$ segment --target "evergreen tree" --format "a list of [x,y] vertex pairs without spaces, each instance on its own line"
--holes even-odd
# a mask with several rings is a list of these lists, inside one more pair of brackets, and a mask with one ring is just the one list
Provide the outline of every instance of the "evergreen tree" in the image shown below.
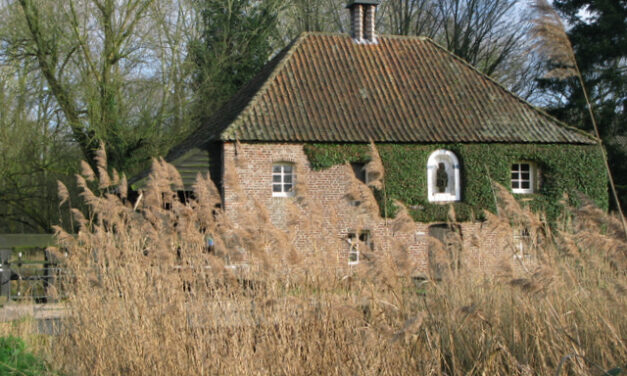
[[[627,94],[627,0],[555,0],[553,4],[570,26],[568,34],[574,49],[578,65],[591,98],[600,133],[607,150],[611,169],[615,178],[623,208],[627,206],[627,137],[627,120],[626,116]],[[559,99],[551,107],[550,112],[562,120],[586,130],[592,130],[592,124],[587,112],[586,102],[578,79],[574,77],[565,80],[545,79],[542,85]]]
[[190,44],[190,56],[195,64],[196,117],[201,121],[209,116],[262,68],[275,48],[274,43],[280,41],[278,29],[278,12],[284,1],[278,0],[201,0],[196,3],[200,17],[200,37]]

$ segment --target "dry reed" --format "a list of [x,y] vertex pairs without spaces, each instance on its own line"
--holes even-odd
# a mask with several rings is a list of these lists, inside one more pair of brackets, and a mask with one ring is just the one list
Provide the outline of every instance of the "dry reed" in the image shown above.
[[[209,178],[199,177],[194,189],[196,199],[180,203],[172,189],[181,184],[175,168],[157,160],[141,204],[127,203],[115,194],[93,194],[85,180],[96,176],[84,166],[84,177],[78,180],[91,211],[89,218],[74,210],[80,230],[75,238],[58,229],[58,241],[69,251],[65,262],[72,275],[67,303],[71,315],[67,318],[63,335],[52,340],[49,357],[64,373],[80,375],[305,375],[310,374],[453,375],[468,374],[551,375],[560,370],[570,375],[588,375],[624,365],[627,358],[626,243],[618,235],[620,224],[606,214],[587,205],[575,211],[554,233],[544,220],[497,187],[500,215],[491,214],[473,243],[489,249],[488,233],[509,240],[514,229],[525,228],[530,233],[527,258],[512,257],[518,252],[515,243],[495,263],[499,268],[486,274],[471,266],[460,237],[453,236],[446,244],[436,243],[441,281],[412,279],[415,268],[402,245],[390,241],[385,250],[376,250],[356,268],[347,271],[345,255],[337,254],[343,241],[329,230],[309,240],[311,250],[296,250],[293,245],[300,230],[313,226],[321,230],[338,220],[309,199],[303,186],[291,203],[286,229],[274,226],[265,207],[250,201],[250,210],[235,223],[221,210],[219,193]],[[388,224],[390,232],[401,231],[412,222],[403,209],[399,217]],[[351,198],[369,202],[368,192],[354,182]],[[356,217],[375,214],[369,204],[356,209]],[[99,165],[100,185],[107,166]],[[119,192],[126,192],[125,179],[120,179]],[[251,200],[240,190],[239,199]],[[213,239],[214,246],[207,248],[208,238]],[[239,177],[226,176],[233,184]],[[105,186],[114,179],[104,177]]]
[[627,223],[617,191],[612,172],[609,165],[607,153],[604,147],[593,109],[594,105],[590,98],[583,75],[579,68],[574,50],[561,19],[551,4],[546,0],[532,0],[531,5],[535,12],[535,16],[532,21],[533,25],[531,32],[535,42],[532,47],[545,59],[550,66],[545,78],[552,78],[563,80],[573,76],[577,78],[586,103],[586,107],[600,150],[603,155],[611,192],[621,221],[624,235],[627,240]]

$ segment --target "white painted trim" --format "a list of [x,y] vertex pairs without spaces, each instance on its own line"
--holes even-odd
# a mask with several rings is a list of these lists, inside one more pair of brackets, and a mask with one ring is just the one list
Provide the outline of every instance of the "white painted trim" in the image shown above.
[[[348,236],[353,233],[354,237],[355,238],[346,237],[346,241],[349,246],[348,253],[348,265],[355,265],[359,264],[360,260],[359,242],[358,238],[358,234],[356,233],[349,232]],[[351,261],[351,255],[356,255],[355,261]]]
[[[295,170],[295,164],[287,162],[277,162],[272,164],[271,179],[271,185],[272,197],[282,197],[282,198],[295,196],[296,175]],[[281,185],[281,192],[275,192],[274,189],[275,184]],[[281,173],[275,173],[273,169],[277,166],[281,166]],[[281,182],[275,183],[274,180],[275,175],[281,176]],[[289,165],[292,169],[290,174],[285,173],[285,167]],[[285,176],[291,176],[291,183],[285,183]],[[292,186],[291,191],[285,191],[285,185],[289,184]]]
[[[461,200],[461,191],[460,168],[458,159],[454,153],[450,151],[442,149],[438,149],[431,154],[428,160],[427,167],[428,202],[453,202]],[[449,188],[451,185],[451,180],[453,180],[452,185],[454,187],[447,192],[442,193],[436,192],[436,173],[439,163],[444,163],[449,179]]]
[[[537,170],[535,165],[533,162],[523,161],[518,161],[511,164],[510,170],[510,186],[512,182],[511,175],[514,172],[513,167],[514,165],[527,164],[529,165],[529,189],[521,188],[512,188],[512,193],[521,194],[531,194],[535,193],[536,176]],[[523,180],[519,177],[518,181],[520,184]],[[517,173],[521,173],[520,169]]]
[[[348,261],[348,265],[358,265],[360,262],[360,252],[358,248],[351,248],[350,250],[349,248]],[[351,261],[351,255],[356,255],[356,259],[353,261]]]
[[520,230],[514,230],[513,237],[513,246],[515,251],[513,257],[517,260],[523,260],[521,261],[532,259],[532,256],[530,252],[531,238],[529,233],[519,229]]
[[294,197],[295,193],[293,189],[291,192],[272,192],[272,197],[284,197],[282,198],[289,197]]

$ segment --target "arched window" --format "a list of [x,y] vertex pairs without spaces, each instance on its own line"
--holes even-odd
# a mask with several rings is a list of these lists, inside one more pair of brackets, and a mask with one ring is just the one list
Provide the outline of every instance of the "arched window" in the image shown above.
[[461,197],[461,191],[460,170],[459,161],[453,152],[440,149],[433,152],[428,159],[427,170],[428,198],[429,202],[445,202],[460,201]]
[[272,173],[272,193],[273,197],[290,197],[294,196],[294,188],[296,181],[295,173],[293,164],[284,162],[274,163]]

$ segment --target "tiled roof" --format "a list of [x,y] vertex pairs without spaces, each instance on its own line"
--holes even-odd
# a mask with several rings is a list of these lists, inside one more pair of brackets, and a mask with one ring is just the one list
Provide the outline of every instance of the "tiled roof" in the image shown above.
[[585,133],[566,126],[513,94],[494,81],[427,38],[415,37],[380,36],[377,44],[357,44],[346,34],[305,33],[269,63],[260,74],[236,94],[215,117],[202,126],[187,142],[187,148],[212,140],[307,142],[460,142],[571,143],[595,143],[595,139]]

